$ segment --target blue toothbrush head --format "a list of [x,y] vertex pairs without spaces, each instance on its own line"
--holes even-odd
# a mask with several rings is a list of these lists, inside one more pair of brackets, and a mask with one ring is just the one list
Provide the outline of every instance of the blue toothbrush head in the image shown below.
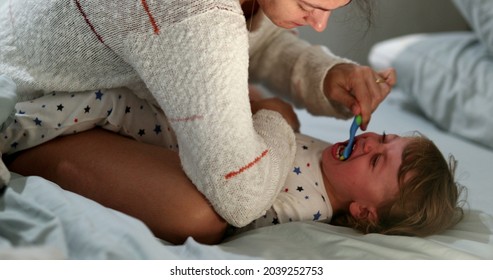
[[350,128],[350,136],[348,144],[345,148],[342,155],[340,156],[340,160],[343,161],[349,158],[352,152],[352,150],[354,142],[355,135],[357,130],[360,126],[362,122],[362,120],[361,115],[356,115],[354,119]]

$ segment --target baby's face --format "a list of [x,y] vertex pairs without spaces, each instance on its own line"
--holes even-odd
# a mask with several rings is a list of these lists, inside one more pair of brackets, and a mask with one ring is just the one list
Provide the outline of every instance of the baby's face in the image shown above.
[[356,137],[352,154],[347,160],[343,161],[339,160],[339,154],[348,142],[338,143],[330,146],[323,151],[322,158],[322,168],[325,179],[334,194],[347,201],[355,201],[370,206],[378,207],[382,203],[389,201],[398,193],[398,186],[397,173],[402,161],[402,156],[403,150],[411,139],[392,134],[388,135],[383,135],[372,133],[365,133]]

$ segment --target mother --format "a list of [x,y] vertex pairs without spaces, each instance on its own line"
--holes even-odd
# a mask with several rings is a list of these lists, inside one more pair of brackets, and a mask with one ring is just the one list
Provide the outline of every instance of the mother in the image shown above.
[[[387,95],[396,79],[392,69],[379,73],[332,54],[324,47],[308,45],[287,29],[309,25],[319,32],[324,30],[332,11],[349,4],[350,0],[159,0],[122,1],[58,0],[51,1],[27,0],[6,0],[0,10],[0,73],[10,76],[17,85],[20,102],[55,92],[71,92],[126,87],[142,98],[152,101],[164,111],[177,137],[179,148],[179,159],[170,151],[156,148],[105,133],[98,133],[70,136],[70,141],[59,139],[18,154],[11,168],[19,173],[41,175],[69,189],[142,219],[159,237],[179,241],[190,235],[204,242],[214,242],[207,237],[225,225],[221,217],[233,226],[242,226],[265,213],[282,186],[294,155],[294,135],[292,129],[278,112],[261,110],[252,115],[248,95],[248,82],[263,82],[274,92],[284,95],[313,113],[345,118],[358,113],[363,116],[363,129],[367,126],[372,112]],[[183,198],[175,178],[182,170],[205,197]],[[207,212],[191,211],[200,203],[210,203],[214,208]],[[162,218],[163,212],[168,217],[176,217],[176,206],[190,211],[181,213],[185,219]],[[169,228],[175,229],[176,236],[168,236]],[[377,83],[382,78],[387,83]]]

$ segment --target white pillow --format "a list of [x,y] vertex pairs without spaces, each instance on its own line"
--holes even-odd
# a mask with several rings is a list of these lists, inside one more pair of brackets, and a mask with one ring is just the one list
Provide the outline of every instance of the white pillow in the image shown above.
[[397,86],[410,96],[423,112],[425,116],[434,122],[439,127],[486,146],[493,148],[493,79],[493,57],[473,32],[449,32],[443,33],[429,34],[408,44],[403,48],[396,41],[410,41],[407,36],[380,43],[373,48],[371,52],[370,62],[374,63],[378,58],[389,52],[388,49],[393,45],[401,49],[390,61],[390,65],[397,70]]
[[468,22],[471,27],[488,50],[493,55],[493,1],[489,0],[453,0],[453,2],[458,9],[462,14]]

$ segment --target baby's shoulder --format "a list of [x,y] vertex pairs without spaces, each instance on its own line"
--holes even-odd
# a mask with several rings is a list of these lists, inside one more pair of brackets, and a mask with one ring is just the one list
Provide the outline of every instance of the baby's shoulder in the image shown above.
[[311,148],[314,149],[324,149],[328,146],[331,145],[330,143],[314,137],[305,134],[297,133],[295,135],[297,145],[298,145],[297,149],[299,149],[306,150]]

